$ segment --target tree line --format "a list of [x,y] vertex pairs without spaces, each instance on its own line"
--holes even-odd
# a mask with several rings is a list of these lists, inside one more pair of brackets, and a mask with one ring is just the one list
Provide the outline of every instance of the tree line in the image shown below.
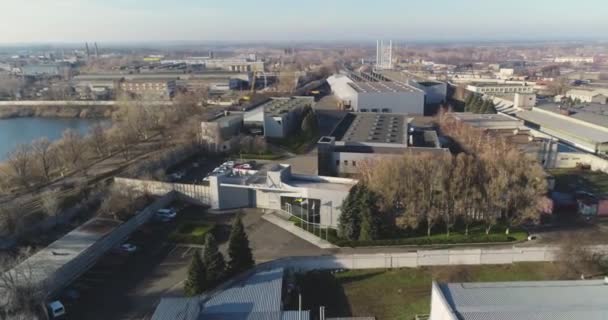
[[378,230],[426,228],[426,236],[431,236],[433,228],[442,225],[448,237],[456,224],[464,225],[464,233],[468,236],[470,225],[483,223],[486,235],[498,224],[504,225],[506,234],[514,227],[528,221],[539,221],[541,214],[539,207],[547,190],[544,171],[537,161],[524,154],[502,137],[483,132],[455,120],[442,119],[440,127],[443,133],[455,139],[461,146],[462,153],[437,155],[407,152],[400,156],[365,162],[360,168],[360,185],[352,189],[342,206],[342,215],[340,219],[339,236],[347,240],[377,239],[383,236]]

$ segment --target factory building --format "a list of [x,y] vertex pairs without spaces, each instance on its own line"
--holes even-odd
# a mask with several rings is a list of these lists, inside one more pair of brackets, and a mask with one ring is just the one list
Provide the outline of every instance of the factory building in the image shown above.
[[380,73],[352,73],[347,75],[343,74],[335,75],[327,79],[333,93],[341,102],[344,107],[356,112],[391,113],[402,113],[416,115],[424,115],[425,105],[444,102],[447,91],[447,85],[439,82],[415,82],[408,79],[404,81],[384,76]]
[[163,100],[169,100],[174,96],[176,88],[176,80],[170,80],[149,78],[147,79],[143,79],[123,80],[120,84],[120,88],[123,92],[139,96],[145,96]]
[[426,152],[442,154],[448,152],[437,133],[436,128],[432,119],[423,117],[412,118],[404,114],[396,114],[348,113],[329,136],[321,137],[317,144],[318,148],[318,174],[325,176],[357,175],[359,169],[365,162],[384,157],[401,155],[407,152]]
[[466,89],[471,92],[482,94],[487,94],[495,96],[506,95],[518,93],[523,94],[531,94],[535,93],[534,86],[531,86],[523,84],[492,83],[491,83],[472,83],[468,85]]

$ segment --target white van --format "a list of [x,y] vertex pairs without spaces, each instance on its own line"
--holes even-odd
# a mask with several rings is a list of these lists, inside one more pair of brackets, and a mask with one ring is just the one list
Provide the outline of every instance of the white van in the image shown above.
[[47,304],[47,310],[49,314],[50,319],[62,319],[65,315],[66,313],[64,305],[59,301],[57,300]]

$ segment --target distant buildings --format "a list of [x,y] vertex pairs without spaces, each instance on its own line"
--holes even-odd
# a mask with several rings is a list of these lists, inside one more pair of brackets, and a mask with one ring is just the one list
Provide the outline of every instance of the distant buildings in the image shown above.
[[443,148],[432,121],[423,117],[413,118],[403,114],[393,114],[349,113],[336,127],[330,136],[321,137],[317,144],[318,150],[318,171],[321,176],[336,176],[356,174],[365,161],[391,156],[398,156],[408,152],[427,152],[442,153],[449,152],[448,148]]
[[556,57],[553,62],[560,63],[594,63],[596,58],[592,57],[572,56],[564,56],[560,57]]
[[585,103],[591,103],[606,104],[608,100],[608,89],[574,89],[570,90],[566,93],[566,97]]
[[172,98],[176,91],[176,80],[170,80],[149,78],[145,79],[123,80],[120,84],[120,90],[127,93],[139,96],[151,97],[162,100],[168,100]]
[[538,320],[577,319],[598,320],[605,319],[608,312],[608,307],[605,302],[605,298],[608,293],[608,280],[584,280],[580,281],[537,281],[515,282],[471,283],[449,283],[443,284],[432,282],[430,320],[492,320],[533,319]]
[[481,94],[486,94],[498,96],[502,95],[520,93],[534,93],[534,87],[529,85],[501,83],[472,82],[466,87],[468,91]]

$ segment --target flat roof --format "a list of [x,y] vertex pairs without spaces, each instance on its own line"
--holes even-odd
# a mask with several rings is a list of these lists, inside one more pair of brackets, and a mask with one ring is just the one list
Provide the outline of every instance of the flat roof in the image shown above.
[[268,101],[261,104],[257,107],[264,107],[264,112],[269,114],[272,116],[279,116],[292,110],[300,107],[311,106],[314,102],[314,97],[305,97],[296,96],[292,97],[273,97]]
[[420,92],[419,90],[409,85],[399,82],[380,81],[376,82],[368,82],[357,81],[348,83],[354,90],[360,93],[388,93],[411,92]]
[[451,116],[456,119],[471,126],[479,128],[496,129],[517,129],[524,126],[521,120],[502,114],[476,114],[467,112],[465,113],[452,113]]
[[531,85],[518,84],[500,83],[477,82],[472,82],[468,85],[479,87],[529,87],[533,88],[533,86]]
[[596,320],[605,319],[608,312],[608,305],[605,298],[608,294],[608,285],[602,280],[584,280],[582,281],[541,281],[519,282],[467,283],[451,283],[438,285],[440,292],[453,310],[461,320],[472,320],[491,319],[495,320],[518,319],[553,320],[558,319],[585,319]]
[[560,117],[545,113],[533,110],[531,111],[522,111],[516,114],[517,116],[525,120],[536,124],[542,127],[571,136],[578,139],[595,143],[604,143],[608,142],[608,131],[598,129]]
[[407,115],[401,114],[379,113],[349,113],[336,128],[332,134],[338,141],[351,142],[368,142],[400,144],[408,144],[405,137],[407,128],[408,119]]
[[[569,116],[576,119],[594,124],[608,128],[608,104],[590,103],[584,103],[567,109],[571,112]],[[545,104],[540,104],[534,107],[541,109],[553,112],[559,114],[561,110],[559,104],[553,103],[543,103]]]

